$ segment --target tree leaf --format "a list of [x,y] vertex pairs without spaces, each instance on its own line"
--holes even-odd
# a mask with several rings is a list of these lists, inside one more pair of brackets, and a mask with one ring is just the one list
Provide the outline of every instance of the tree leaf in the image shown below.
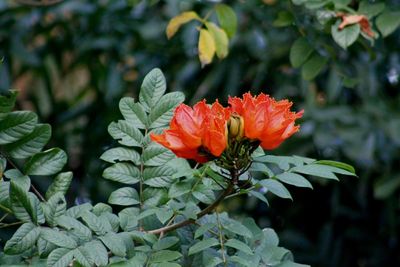
[[144,184],[154,187],[167,187],[176,179],[172,178],[172,174],[175,172],[173,168],[166,165],[162,166],[156,167],[151,167],[145,168],[144,172],[143,173]]
[[[5,94],[2,93],[0,96],[0,113],[6,113],[11,112],[15,104],[16,99],[18,94],[18,91],[14,90],[10,90]],[[1,65],[1,61],[0,59],[0,63]]]
[[29,159],[26,163],[24,169],[24,173],[28,175],[51,175],[57,173],[62,170],[67,161],[67,157],[65,152],[58,148],[53,148],[36,154]]
[[145,166],[162,166],[175,157],[175,155],[168,149],[156,143],[151,143],[144,149],[143,156],[143,161]]
[[357,13],[366,15],[370,18],[371,18],[378,15],[379,14],[384,11],[385,7],[385,4],[381,2],[379,3],[370,3],[366,1],[361,1],[359,4],[358,12]]
[[306,38],[302,37],[295,41],[291,47],[290,52],[290,61],[293,67],[297,68],[299,67],[308,60],[314,50],[312,46],[309,43]]
[[160,251],[154,252],[151,256],[149,260],[152,263],[166,262],[173,261],[182,257],[182,255],[181,253],[177,251],[166,250],[162,250]]
[[226,246],[234,248],[243,252],[247,254],[253,255],[254,254],[250,247],[246,244],[243,242],[236,239],[229,239],[223,244]]
[[213,223],[208,223],[201,225],[195,232],[194,238],[197,239],[202,236],[209,230],[215,227],[216,225]]
[[228,46],[229,42],[228,37],[225,31],[220,28],[215,24],[211,22],[206,22],[206,26],[209,32],[212,36],[215,43],[216,54],[218,58],[222,59],[226,57],[228,54]]
[[88,211],[87,211],[82,214],[82,218],[83,220],[90,229],[100,236],[105,234],[111,229],[107,229],[108,227],[106,226],[104,221],[100,220],[97,216],[92,213]]
[[229,221],[222,222],[223,228],[230,232],[234,233],[235,234],[249,238],[252,238],[252,232],[246,227],[239,222],[235,220],[231,219],[227,220]]
[[125,97],[120,100],[119,104],[119,108],[125,120],[129,123],[135,126],[136,128],[145,129],[148,123],[147,120],[147,116],[145,110],[145,108],[139,103],[135,103],[133,98],[129,97]]
[[73,250],[66,248],[58,248],[51,252],[48,257],[47,262],[47,266],[50,267],[67,267],[72,262],[74,253]]
[[31,221],[35,223],[44,223],[44,218],[43,211],[37,198],[33,193],[25,191],[24,188],[19,185],[13,181],[11,181],[10,186],[10,194],[11,206],[15,217],[24,222],[29,222]]
[[198,242],[189,248],[188,254],[189,256],[195,254],[204,250],[211,247],[219,245],[219,241],[217,239],[213,238],[208,238]]
[[156,215],[158,220],[163,224],[165,224],[174,214],[173,210],[169,209],[171,208],[164,207],[162,208],[160,208],[156,209]]
[[179,242],[179,238],[178,238],[174,236],[169,236],[159,239],[153,246],[153,250],[164,250],[171,247],[175,245]]
[[106,249],[102,243],[98,240],[93,240],[93,241],[85,243],[82,250],[83,250],[90,259],[92,259],[95,266],[104,266],[108,264],[108,253]]
[[183,93],[179,92],[173,92],[165,95],[161,97],[157,104],[150,112],[149,118],[150,124],[151,129],[168,126],[172,117],[175,109],[179,104],[183,102],[185,98]]
[[320,73],[327,62],[327,58],[323,57],[316,53],[314,53],[309,60],[306,61],[302,68],[302,78],[306,80],[311,80],[313,79]]
[[46,193],[46,199],[47,199],[51,198],[54,194],[59,193],[65,195],[67,191],[68,190],[73,177],[73,173],[71,172],[62,172],[64,173],[59,173],[54,179],[54,180],[49,187]]
[[112,253],[117,256],[124,257],[126,256],[126,247],[123,241],[116,233],[111,232],[109,233],[108,233],[104,236],[100,236],[99,239],[103,242],[105,246],[109,248]]
[[109,125],[108,130],[109,134],[121,144],[126,146],[133,147],[141,147],[142,145],[143,140],[143,136],[139,129],[135,128],[134,126],[123,120],[121,120],[116,123],[117,122],[113,122]]
[[351,45],[357,40],[360,33],[360,26],[359,24],[355,24],[347,26],[343,29],[339,31],[340,20],[339,20],[334,24],[332,25],[331,29],[331,33],[333,38],[336,43],[344,49],[346,49]]
[[51,135],[51,129],[50,125],[46,124],[38,124],[33,130],[32,132],[13,143],[6,145],[5,148],[8,152],[10,156],[14,158],[21,159],[28,158],[36,153],[40,152],[50,139]]
[[138,220],[139,210],[140,209],[131,207],[132,208],[126,208],[119,212],[118,215],[120,223],[121,228],[126,232],[132,231],[135,230],[138,224]]
[[46,219],[46,222],[51,226],[56,226],[56,224],[57,218],[64,214],[66,210],[66,201],[64,196],[62,193],[58,192],[50,197],[47,202],[41,203],[42,205],[43,212]]
[[259,184],[266,188],[269,191],[279,197],[283,198],[292,199],[291,195],[288,190],[287,190],[283,184],[275,180],[271,179],[266,179],[259,181]]
[[231,38],[235,35],[237,27],[237,17],[233,9],[227,5],[225,4],[217,4],[215,7],[216,12],[219,23],[224,31],[226,32],[229,38]]
[[209,31],[205,29],[201,29],[200,31],[200,35],[198,45],[198,51],[199,57],[202,67],[206,65],[211,63],[213,58],[216,51],[215,42],[212,36]]
[[317,164],[326,165],[334,167],[345,170],[346,171],[351,173],[342,173],[348,175],[352,175],[352,173],[355,177],[355,171],[354,167],[348,164],[336,161],[326,160],[320,160],[313,163]]
[[166,90],[166,83],[165,78],[161,70],[157,68],[155,68],[148,73],[145,77],[143,81],[139,95],[139,100],[143,107],[147,110],[149,110],[153,108],[164,94]]
[[166,30],[167,38],[169,39],[173,37],[182,25],[183,25],[193,20],[197,20],[201,21],[201,18],[196,14],[198,13],[191,11],[187,11],[189,12],[184,12],[176,16],[170,20],[167,26]]
[[108,200],[109,203],[112,204],[126,206],[139,204],[139,196],[137,192],[134,188],[128,187],[123,187],[112,192]]
[[40,229],[35,225],[31,223],[26,223],[21,226],[18,229],[11,238],[6,243],[4,248],[4,252],[8,254],[13,255],[19,254],[25,251],[34,246],[38,238],[40,233]]
[[58,225],[67,230],[72,234],[76,236],[81,240],[83,240],[88,241],[92,239],[92,234],[91,230],[82,223],[76,219],[72,217],[66,215],[62,215],[56,219],[57,225]]
[[117,148],[112,148],[106,151],[101,155],[100,159],[110,163],[117,163],[117,161],[129,161],[137,165],[140,165],[140,154],[135,150],[131,148],[119,147],[115,147]]
[[40,231],[40,237],[58,246],[59,247],[69,248],[72,249],[78,246],[75,240],[67,235],[67,234],[57,230],[49,228],[44,228],[43,226]]
[[138,182],[139,182],[140,177],[140,173],[139,169],[131,164],[127,163],[117,163],[105,169],[103,173],[103,177],[109,180],[132,185]]
[[376,25],[380,32],[382,33],[383,37],[386,37],[395,31],[400,25],[400,12],[386,11],[377,17],[376,21]]
[[276,174],[276,178],[281,181],[285,183],[299,187],[302,187],[313,188],[310,182],[302,176],[298,174],[294,173],[285,172],[277,175]]
[[37,116],[35,113],[28,111],[17,111],[9,113],[0,119],[0,145],[8,144],[16,141],[27,135],[33,131],[37,122]]

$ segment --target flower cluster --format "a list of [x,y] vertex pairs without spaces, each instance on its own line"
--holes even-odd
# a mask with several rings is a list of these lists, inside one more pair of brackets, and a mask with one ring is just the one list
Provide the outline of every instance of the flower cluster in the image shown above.
[[249,156],[252,151],[260,145],[265,149],[273,149],[277,147],[286,139],[299,130],[299,126],[295,126],[295,120],[302,117],[303,111],[296,113],[290,110],[292,103],[287,100],[277,101],[267,95],[263,94],[254,97],[249,93],[245,93],[242,98],[230,97],[228,102],[230,107],[224,107],[217,102],[208,106],[204,100],[196,104],[193,109],[183,104],[177,106],[169,128],[159,135],[152,134],[151,139],[173,151],[177,156],[198,161],[202,163],[217,158],[235,158],[239,159],[245,155]]

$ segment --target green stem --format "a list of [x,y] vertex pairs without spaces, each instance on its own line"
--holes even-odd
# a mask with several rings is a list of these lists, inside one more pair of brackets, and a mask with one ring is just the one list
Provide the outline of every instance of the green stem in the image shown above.
[[222,228],[221,223],[219,218],[219,214],[220,213],[216,212],[216,215],[218,227],[218,232],[219,238],[221,249],[221,253],[223,261],[225,267],[227,266],[227,262],[225,254],[224,242],[223,241]]
[[6,212],[12,214],[13,213],[12,210],[11,210],[3,205],[1,203],[0,205],[0,209],[2,209]]

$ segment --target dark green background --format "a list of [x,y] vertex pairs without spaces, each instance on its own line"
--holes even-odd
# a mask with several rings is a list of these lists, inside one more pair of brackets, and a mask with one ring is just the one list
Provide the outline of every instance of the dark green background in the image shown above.
[[[359,179],[343,177],[340,183],[314,181],[314,190],[290,188],[295,202],[271,198],[270,207],[243,197],[228,203],[226,208],[241,216],[244,212],[256,218],[262,227],[271,226],[278,231],[282,244],[294,253],[296,261],[323,267],[344,266],[400,266],[400,82],[400,31],[377,41],[372,48],[367,42],[357,42],[346,51],[335,45],[328,32],[315,21],[315,16],[301,7],[294,7],[286,1],[278,1],[271,6],[255,0],[224,2],[233,7],[238,17],[238,31],[231,43],[228,57],[201,68],[197,55],[197,23],[185,25],[169,42],[164,34],[168,20],[183,10],[195,10],[203,16],[213,7],[212,1],[136,1],[114,0],[88,1],[68,0],[50,7],[30,7],[18,5],[13,1],[0,1],[0,57],[3,61],[0,67],[0,89],[4,91],[13,88],[19,89],[18,108],[34,110],[43,122],[49,122],[53,127],[52,146],[59,146],[67,151],[69,158],[69,169],[73,170],[75,179],[69,194],[70,203],[88,201],[105,201],[112,189],[100,176],[105,165],[97,158],[113,143],[106,130],[110,122],[119,118],[118,101],[124,95],[136,96],[144,75],[155,66],[161,68],[165,74],[170,90],[183,90],[190,105],[204,98],[212,102],[216,98],[226,104],[228,95],[237,96],[247,91],[268,93],[279,99],[288,98],[294,102],[295,110],[304,109],[306,113],[301,121],[301,132],[270,153],[282,155],[297,155],[342,161],[355,165]],[[292,68],[289,62],[289,50],[292,43],[300,36],[299,29],[303,30],[310,42],[321,48],[327,43],[335,56],[313,82],[302,80],[299,69]],[[297,26],[278,28],[273,26],[277,13],[288,9],[296,18]],[[357,83],[352,89],[342,75],[352,78]],[[49,181],[35,181],[43,190]],[[10,235],[9,231],[1,230],[2,240]],[[397,9],[398,1],[384,1]]]

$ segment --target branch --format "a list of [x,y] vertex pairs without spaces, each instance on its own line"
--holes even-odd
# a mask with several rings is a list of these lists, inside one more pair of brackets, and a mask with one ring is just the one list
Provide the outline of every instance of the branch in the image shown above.
[[[213,211],[225,198],[227,196],[232,192],[234,187],[234,183],[230,182],[228,186],[223,192],[214,202],[197,214],[197,219],[199,219],[205,215]],[[154,234],[159,234],[168,232],[179,228],[190,224],[195,223],[196,220],[192,219],[188,219],[168,226],[166,226],[158,229],[147,231],[147,233]]]

